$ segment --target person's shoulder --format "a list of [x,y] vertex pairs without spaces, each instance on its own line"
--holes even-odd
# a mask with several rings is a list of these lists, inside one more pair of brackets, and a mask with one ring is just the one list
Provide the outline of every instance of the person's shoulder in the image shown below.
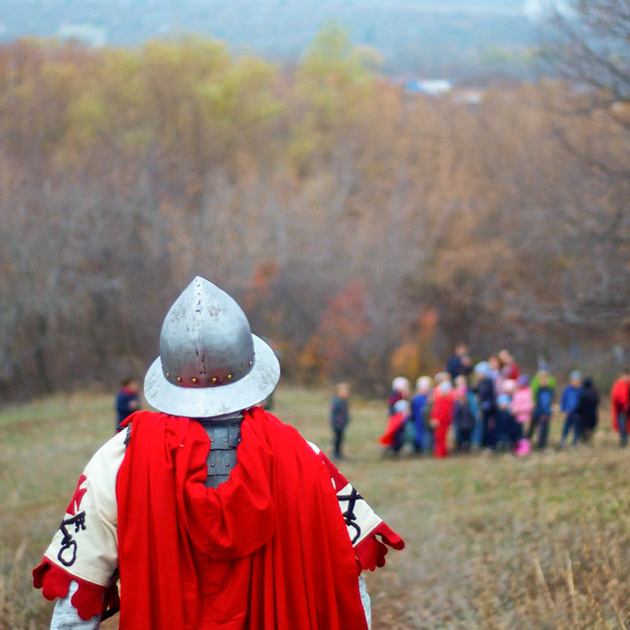
[[102,452],[118,451],[125,448],[126,444],[127,434],[128,429],[123,429],[108,440],[100,447],[97,453]]
[[86,473],[89,472],[99,471],[99,475],[103,471],[109,470],[111,472],[116,472],[121,463],[125,453],[127,444],[127,430],[122,430],[103,444],[96,452],[86,467]]

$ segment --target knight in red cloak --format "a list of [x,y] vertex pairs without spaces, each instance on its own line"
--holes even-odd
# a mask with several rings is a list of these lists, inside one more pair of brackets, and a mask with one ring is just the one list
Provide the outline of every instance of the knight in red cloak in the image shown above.
[[34,574],[34,585],[49,599],[59,598],[51,624],[52,630],[95,629],[104,618],[120,611],[120,630],[364,630],[370,626],[369,598],[360,572],[384,565],[387,546],[402,550],[404,543],[371,509],[364,499],[315,445],[308,443],[296,430],[255,405],[266,399],[278,383],[280,368],[272,349],[252,334],[245,314],[231,297],[204,279],[196,278],[172,306],[162,328],[159,356],[145,378],[145,398],[158,412],[140,411],[127,418],[123,430],[98,450],[81,476],[58,531]]

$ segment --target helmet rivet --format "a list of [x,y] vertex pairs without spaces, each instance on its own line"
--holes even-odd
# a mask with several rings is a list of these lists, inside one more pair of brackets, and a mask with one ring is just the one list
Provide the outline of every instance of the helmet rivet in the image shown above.
[[249,366],[252,366],[253,364],[253,360],[250,360],[249,362]]
[[166,372],[166,378],[170,378],[170,373],[168,372]]
[[191,380],[193,384],[199,383],[198,382],[198,378],[194,377]]
[[216,384],[218,381],[217,377],[213,377],[211,380],[211,382]]
[[176,378],[177,382],[181,383],[183,379],[182,378],[181,376],[177,376]]
[[228,374],[227,376],[227,380],[231,380],[233,377],[233,375],[232,374]]

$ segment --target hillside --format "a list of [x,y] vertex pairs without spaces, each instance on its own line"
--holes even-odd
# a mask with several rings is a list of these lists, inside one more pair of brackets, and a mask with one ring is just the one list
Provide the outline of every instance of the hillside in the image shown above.
[[[349,460],[342,463],[341,469],[408,545],[404,552],[389,552],[385,569],[367,576],[373,610],[373,630],[552,628],[556,629],[625,628],[630,621],[630,610],[625,592],[630,558],[627,520],[630,491],[626,480],[630,471],[629,453],[618,450],[604,419],[593,449],[535,454],[527,458],[479,455],[453,457],[447,460],[404,457],[397,461],[382,460],[376,440],[384,424],[384,403],[354,400],[348,447]],[[30,587],[28,569],[37,563],[56,527],[77,478],[90,455],[111,435],[113,424],[112,400],[109,396],[84,394],[54,397],[0,413],[0,501],[0,630],[45,629],[51,606]],[[279,391],[274,412],[300,429],[307,438],[328,448],[327,391],[283,388]],[[117,628],[116,620],[103,624],[103,630]]]

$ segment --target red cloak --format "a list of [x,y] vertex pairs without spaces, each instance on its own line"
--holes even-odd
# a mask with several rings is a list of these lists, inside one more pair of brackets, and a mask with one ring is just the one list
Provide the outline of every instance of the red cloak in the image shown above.
[[409,416],[409,412],[398,412],[392,414],[389,418],[385,431],[379,439],[379,443],[386,446],[391,446],[394,444],[396,435],[403,427],[406,421]]
[[618,419],[618,413],[628,413],[630,405],[630,384],[622,378],[620,378],[615,382],[611,391],[611,401],[612,423],[612,427],[615,432],[619,432]]
[[326,466],[297,431],[259,408],[245,414],[237,464],[228,481],[214,489],[205,488],[206,460],[210,446],[209,437],[197,421],[144,411],[134,414],[131,440],[118,476],[117,489],[119,512],[119,556],[121,583],[120,630],[197,630],[201,629],[244,630],[366,630],[367,626],[358,588],[358,565]]

